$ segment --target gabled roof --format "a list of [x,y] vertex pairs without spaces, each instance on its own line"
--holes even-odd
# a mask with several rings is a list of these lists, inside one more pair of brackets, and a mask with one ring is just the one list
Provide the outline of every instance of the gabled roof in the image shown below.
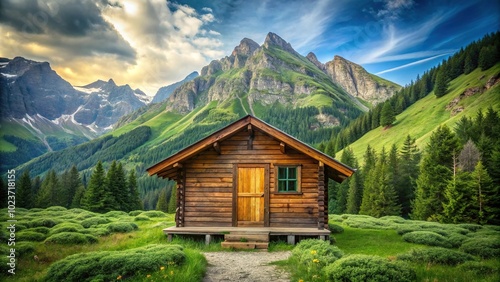
[[338,182],[341,182],[353,174],[355,170],[344,164],[306,144],[276,128],[253,116],[248,115],[238,120],[205,138],[185,148],[165,159],[147,169],[150,176],[154,175],[165,178],[172,178],[171,175],[174,169],[185,161],[210,148],[217,142],[220,142],[228,138],[251,125],[257,129],[267,134],[294,149],[322,163],[326,166],[328,175],[330,177]]

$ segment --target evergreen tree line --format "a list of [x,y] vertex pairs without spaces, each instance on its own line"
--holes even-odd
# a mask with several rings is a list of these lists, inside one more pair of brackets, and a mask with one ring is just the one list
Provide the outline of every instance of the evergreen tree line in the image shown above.
[[[500,224],[500,193],[500,114],[490,107],[484,115],[480,110],[475,119],[464,117],[458,122],[453,130],[446,126],[441,126],[431,134],[430,140],[424,151],[420,152],[415,144],[415,140],[409,134],[399,150],[394,144],[387,153],[384,147],[378,155],[374,149],[368,146],[363,157],[364,165],[350,178],[340,184],[329,183],[329,202],[330,213],[364,214],[376,217],[395,215],[420,220],[431,220],[446,223],[458,223],[465,222],[485,224]],[[351,149],[346,147],[340,161],[353,167],[358,167],[358,162]]]
[[427,96],[432,90],[438,98],[447,93],[449,82],[454,79],[463,74],[468,74],[477,68],[484,70],[488,69],[500,61],[500,32],[493,33],[485,35],[481,40],[473,42],[447,59],[443,60],[441,64],[427,71],[421,76],[417,76],[416,80],[405,86],[389,99],[382,103],[379,103],[368,112],[360,116],[351,122],[337,134],[333,135],[330,140],[320,145],[323,148],[332,147],[331,151],[336,152],[341,150],[358,139],[371,130],[381,126],[390,126],[395,120],[390,117],[386,119],[387,115],[383,115],[384,109],[395,116],[400,113],[420,99]]
[[[68,208],[81,208],[96,212],[105,212],[113,210],[129,211],[142,209],[142,205],[137,188],[137,181],[134,168],[127,174],[120,162],[113,161],[108,171],[105,172],[101,161],[99,161],[91,174],[87,187],[85,187],[75,164],[71,168],[58,175],[54,170],[50,170],[43,180],[38,176],[32,179],[29,170],[24,170],[16,181],[16,206],[22,208],[46,208],[50,206],[62,206]],[[1,183],[3,194],[5,189],[5,184],[2,179]]]

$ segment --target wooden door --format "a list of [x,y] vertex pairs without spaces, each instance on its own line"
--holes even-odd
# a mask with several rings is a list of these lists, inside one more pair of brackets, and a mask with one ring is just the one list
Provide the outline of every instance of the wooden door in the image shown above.
[[267,209],[265,206],[268,201],[267,191],[268,169],[266,166],[261,166],[239,165],[236,169],[237,173],[236,194],[236,226],[266,226],[266,213]]

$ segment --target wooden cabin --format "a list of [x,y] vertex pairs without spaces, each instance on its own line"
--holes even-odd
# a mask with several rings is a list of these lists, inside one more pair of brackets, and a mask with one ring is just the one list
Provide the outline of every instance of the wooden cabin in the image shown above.
[[224,234],[241,230],[269,232],[270,235],[288,235],[291,242],[290,235],[313,235],[324,236],[328,234],[328,204],[327,185],[329,178],[340,183],[355,172],[347,166],[253,116],[248,115],[147,169],[148,174],[177,181],[177,201],[176,226],[165,230],[166,235],[177,234]]

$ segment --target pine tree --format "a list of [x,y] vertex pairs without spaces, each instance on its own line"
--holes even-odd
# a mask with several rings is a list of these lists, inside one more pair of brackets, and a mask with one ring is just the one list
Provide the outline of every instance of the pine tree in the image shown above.
[[390,126],[396,121],[394,109],[389,101],[385,102],[381,111],[380,122],[381,126],[388,127]]
[[399,153],[399,174],[397,182],[396,189],[401,207],[402,216],[407,217],[411,212],[411,203],[414,198],[414,192],[416,188],[416,184],[415,182],[418,177],[418,166],[421,158],[421,154],[415,143],[415,139],[408,134]]
[[491,178],[483,165],[481,161],[479,161],[476,166],[472,174],[472,185],[474,190],[477,195],[477,201],[476,205],[478,212],[479,224],[493,224],[497,225],[500,224],[500,208],[497,203],[500,203],[500,186],[494,184]]
[[91,174],[89,183],[82,200],[81,204],[82,208],[95,212],[104,212],[109,210],[105,205],[104,198],[107,194],[105,182],[106,180],[105,176],[105,172],[101,161],[99,161]]
[[168,213],[176,213],[177,207],[177,185],[173,185],[173,189],[172,187],[171,192],[170,198],[168,204]]
[[417,186],[415,197],[413,204],[412,219],[429,220],[437,220],[442,213],[443,208],[442,203],[444,199],[444,192],[448,182],[452,177],[453,157],[456,156],[459,149],[459,143],[458,139],[447,126],[440,126],[437,130],[432,133],[431,137],[426,149],[426,153],[420,165],[420,170],[418,178],[416,182]]
[[373,195],[371,195],[371,208],[368,214],[369,215],[376,217],[391,215],[400,215],[400,207],[397,202],[397,195],[393,185],[393,181],[388,164],[387,155],[384,148],[383,148],[380,155],[377,159],[375,168],[370,171],[370,176],[373,182]]
[[434,88],[434,92],[437,98],[444,96],[448,90],[448,76],[447,76],[445,68],[442,66],[438,71],[436,77],[435,85]]
[[482,47],[479,54],[478,65],[483,71],[488,69],[495,65],[497,62],[498,64],[499,53],[496,47],[492,45],[490,46],[486,46]]
[[29,209],[33,207],[34,205],[35,196],[33,192],[32,187],[31,179],[29,170],[26,170],[22,173],[16,188],[16,203],[17,207],[25,208]]
[[368,145],[364,155],[364,161],[365,163],[362,170],[364,175],[363,184],[363,190],[361,203],[359,211],[359,214],[371,214],[372,210],[373,196],[375,192],[374,175],[375,174],[370,171],[374,170],[377,159],[376,158],[376,153],[374,149],[372,149],[370,145]]
[[[348,194],[350,179],[345,179],[340,185],[336,185],[337,191],[336,200],[336,204],[334,207],[334,213],[338,214],[342,214],[346,212],[347,206],[347,202]],[[341,162],[347,165],[352,167],[356,164],[356,160],[352,148],[346,147],[343,151],[341,158]]]
[[130,211],[135,210],[139,210],[143,209],[142,203],[140,199],[139,193],[137,187],[137,180],[135,172],[135,169],[132,169],[129,174],[129,176],[127,182],[128,189],[129,193],[129,203],[128,208]]
[[61,176],[61,190],[58,192],[61,206],[68,208],[72,206],[75,195],[80,186],[84,187],[80,179],[79,172],[74,164],[70,169],[66,170]]
[[163,188],[160,193],[156,206],[156,210],[162,211],[164,212],[168,212],[167,193],[167,189],[165,188]]
[[35,206],[41,208],[46,208],[50,206],[56,205],[57,200],[56,199],[58,188],[58,181],[57,176],[54,170],[50,170],[45,178],[42,182],[41,187],[36,197]]
[[476,222],[479,214],[476,203],[477,203],[477,196],[474,192],[471,174],[468,172],[460,170],[456,162],[456,158],[454,158],[453,176],[448,182],[444,191],[444,200],[442,204],[443,210],[442,214],[438,216],[441,222],[458,224],[456,223],[466,222],[471,223]]

